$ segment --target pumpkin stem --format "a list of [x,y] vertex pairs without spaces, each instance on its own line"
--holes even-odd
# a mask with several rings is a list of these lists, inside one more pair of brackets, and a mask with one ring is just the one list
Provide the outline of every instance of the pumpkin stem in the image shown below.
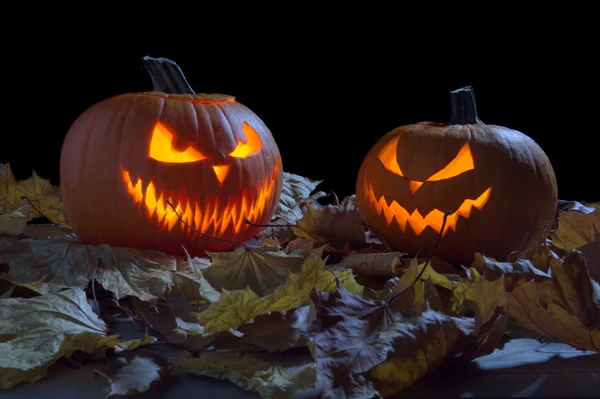
[[195,92],[188,83],[180,67],[173,61],[164,57],[156,58],[145,56],[141,59],[143,60],[143,65],[148,72],[152,80],[153,86],[153,91],[163,92],[169,94],[195,94]]
[[478,115],[474,92],[473,88],[471,86],[467,86],[450,92],[451,106],[451,114],[450,119],[446,124],[458,124],[462,125],[471,124],[483,124]]

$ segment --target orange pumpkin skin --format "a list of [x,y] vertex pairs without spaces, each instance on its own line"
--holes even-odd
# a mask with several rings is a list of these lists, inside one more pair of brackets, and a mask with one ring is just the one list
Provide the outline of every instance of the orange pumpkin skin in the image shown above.
[[553,223],[557,204],[557,184],[553,169],[547,156],[538,144],[521,132],[501,126],[483,124],[478,118],[470,87],[456,92],[452,95],[467,95],[467,99],[453,109],[453,119],[460,123],[441,124],[425,122],[398,127],[385,135],[369,150],[359,170],[356,186],[357,206],[372,233],[392,248],[414,256],[420,251],[423,256],[428,255],[438,236],[445,211],[451,211],[435,255],[455,264],[470,265],[475,251],[500,260],[522,255],[531,245],[540,241],[545,228]]
[[[227,251],[236,247],[252,238],[262,228],[245,223],[245,218],[256,224],[267,224],[276,210],[281,192],[283,173],[280,152],[269,129],[256,114],[230,96],[218,94],[171,94],[153,91],[115,96],[90,107],[73,124],[67,134],[62,148],[60,164],[61,191],[67,218],[78,238],[83,242],[94,245],[104,243],[114,246],[156,250],[175,255],[184,255],[182,245],[193,256],[206,256],[205,251]],[[201,232],[222,239],[209,238],[194,231],[184,224],[167,203],[167,198],[176,208],[177,212],[186,223]]]

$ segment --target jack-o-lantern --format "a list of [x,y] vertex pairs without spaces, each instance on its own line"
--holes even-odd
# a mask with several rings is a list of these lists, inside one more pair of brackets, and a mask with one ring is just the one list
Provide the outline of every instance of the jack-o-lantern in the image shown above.
[[267,224],[274,213],[280,197],[283,174],[280,152],[269,129],[256,114],[229,95],[215,94],[196,94],[189,86],[179,67],[172,60],[144,57],[144,63],[153,81],[153,91],[118,95],[91,106],[73,123],[64,141],[60,163],[60,185],[67,218],[78,238],[87,243],[157,250],[172,254],[183,254],[182,245],[194,256],[205,256],[205,251],[227,251],[252,238],[261,228],[252,224]]
[[[478,118],[472,89],[467,87],[451,92],[451,120],[446,124],[425,122],[398,127],[382,137],[367,154],[359,170],[356,186],[357,206],[372,233],[392,248],[414,255],[421,251],[428,254],[440,233],[442,237],[436,250],[436,255],[451,262],[469,264],[476,251],[503,261],[510,256],[520,256],[531,244],[540,239],[544,228],[553,221],[557,202],[557,186],[554,171],[546,154],[531,138],[518,131],[501,126],[485,124]],[[449,211],[443,231],[441,231],[444,214]]]

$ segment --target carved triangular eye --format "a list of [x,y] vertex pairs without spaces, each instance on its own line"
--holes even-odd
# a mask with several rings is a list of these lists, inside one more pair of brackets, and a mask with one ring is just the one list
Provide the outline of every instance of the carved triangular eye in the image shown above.
[[260,137],[253,127],[246,122],[243,123],[242,129],[245,135],[246,139],[246,143],[239,141],[234,151],[229,154],[230,156],[238,158],[244,158],[249,156],[259,151],[262,147],[263,143]]
[[157,122],[153,130],[153,133],[151,138],[149,154],[150,158],[154,159],[160,162],[169,163],[189,163],[203,160],[207,158],[207,156],[201,153],[196,149],[190,146],[183,151],[178,151],[173,148],[173,140],[174,136],[162,123]]

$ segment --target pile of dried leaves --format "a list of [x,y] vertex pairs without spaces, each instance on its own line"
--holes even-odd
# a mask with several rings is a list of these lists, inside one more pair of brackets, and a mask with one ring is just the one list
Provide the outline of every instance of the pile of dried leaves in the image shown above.
[[[426,259],[389,251],[364,229],[353,196],[322,206],[323,191],[312,194],[320,182],[286,173],[280,206],[273,222],[253,243],[229,253],[210,253],[205,258],[192,258],[183,250],[179,258],[151,251],[84,245],[72,235],[64,218],[58,190],[35,174],[29,179],[16,182],[8,165],[0,166],[0,234],[0,387],[7,390],[24,383],[33,383],[67,366],[74,373],[96,373],[106,397],[145,392],[186,373],[223,379],[265,397],[291,397],[301,392],[309,396],[361,398],[391,395],[432,372],[488,354],[501,345],[509,317],[530,329],[582,349],[600,351],[600,205],[561,201],[557,214],[557,224],[538,248],[532,248],[527,259],[502,263],[479,254],[470,267],[456,268],[433,257],[425,270]],[[138,337],[125,337],[118,328],[129,321],[145,326]],[[41,214],[55,224],[31,224]]]

